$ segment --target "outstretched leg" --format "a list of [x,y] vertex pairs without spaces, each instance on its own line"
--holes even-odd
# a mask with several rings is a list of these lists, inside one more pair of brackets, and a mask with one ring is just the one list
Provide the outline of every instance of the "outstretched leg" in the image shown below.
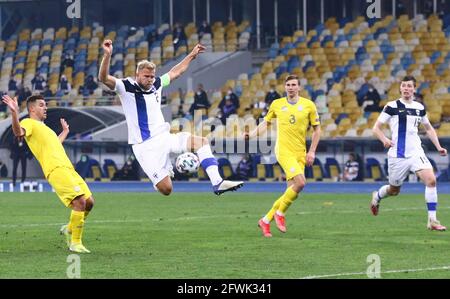
[[201,166],[205,171],[207,173],[212,185],[213,185],[214,193],[218,195],[228,191],[233,191],[243,186],[243,181],[231,181],[225,180],[221,177],[219,172],[217,159],[213,156],[212,151],[207,138],[191,135],[188,140],[188,144],[187,148],[197,153],[198,154]]

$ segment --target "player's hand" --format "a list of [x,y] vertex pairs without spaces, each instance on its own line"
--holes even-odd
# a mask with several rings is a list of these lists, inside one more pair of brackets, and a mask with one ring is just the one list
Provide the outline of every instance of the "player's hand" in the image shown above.
[[313,152],[308,152],[306,155],[306,166],[312,166],[314,162],[315,158],[315,153]]
[[113,49],[112,42],[111,40],[105,40],[102,45],[105,55],[106,54],[110,56],[112,55],[112,54]]
[[438,149],[439,154],[442,156],[447,156],[447,150],[446,149],[441,147],[441,148]]
[[6,104],[9,108],[12,113],[18,113],[19,111],[18,103],[17,101],[17,97],[11,98],[11,97],[7,95],[3,95],[2,100],[2,102]]
[[249,132],[244,132],[243,135],[243,139],[245,140],[249,140],[250,139],[249,134]]
[[389,139],[385,139],[383,142],[383,146],[387,149],[394,146],[394,142],[393,141]]
[[64,118],[60,118],[61,125],[64,132],[69,132],[69,126],[67,122],[66,122]]
[[193,57],[194,60],[200,53],[204,53],[206,51],[206,47],[200,44],[197,44],[193,49],[191,52],[191,56]]

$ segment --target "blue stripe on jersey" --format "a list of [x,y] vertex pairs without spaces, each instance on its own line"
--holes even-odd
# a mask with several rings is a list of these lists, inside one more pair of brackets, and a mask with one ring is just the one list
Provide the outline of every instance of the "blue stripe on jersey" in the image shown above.
[[136,109],[137,107],[138,122],[142,139],[144,141],[150,138],[151,136],[149,128],[147,110],[146,103],[144,97],[142,93],[135,93]]
[[397,151],[397,157],[400,158],[405,158],[406,133],[407,127],[407,114],[405,105],[403,104],[398,100],[397,102],[398,112],[398,130]]

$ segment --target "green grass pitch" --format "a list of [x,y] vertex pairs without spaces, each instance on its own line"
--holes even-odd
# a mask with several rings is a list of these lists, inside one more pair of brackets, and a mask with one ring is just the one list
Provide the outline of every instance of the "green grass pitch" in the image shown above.
[[[302,194],[291,207],[287,215],[288,232],[282,235],[272,223],[273,239],[263,238],[256,222],[270,207],[279,194],[271,193],[241,193],[237,192],[217,197],[211,193],[173,193],[169,198],[153,193],[95,193],[96,205],[86,222],[83,240],[86,246],[93,252],[89,255],[81,255],[81,278],[303,278],[307,277],[330,278],[367,278],[366,271],[372,263],[367,261],[368,255],[377,254],[381,259],[381,278],[450,278],[450,261],[448,253],[450,245],[450,232],[431,232],[426,229],[426,210],[423,195],[404,195],[383,200],[379,216],[375,217],[369,213],[369,194]],[[68,251],[59,232],[60,226],[68,220],[69,212],[52,193],[0,193],[0,278],[66,278]],[[437,214],[444,225],[450,225],[450,205],[442,194]]]

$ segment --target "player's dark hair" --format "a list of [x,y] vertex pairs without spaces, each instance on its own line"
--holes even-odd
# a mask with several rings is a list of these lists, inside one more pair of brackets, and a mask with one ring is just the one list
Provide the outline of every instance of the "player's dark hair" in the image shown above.
[[34,104],[38,100],[45,100],[43,96],[41,95],[31,95],[33,96],[29,96],[26,101],[27,110],[29,111],[29,109],[30,105]]
[[298,76],[296,75],[288,75],[285,80],[285,83],[291,80],[297,80],[299,87],[300,85],[300,80]]
[[405,76],[402,80],[402,82],[411,81],[413,81],[414,87],[416,87],[416,84],[417,82],[414,76]]

